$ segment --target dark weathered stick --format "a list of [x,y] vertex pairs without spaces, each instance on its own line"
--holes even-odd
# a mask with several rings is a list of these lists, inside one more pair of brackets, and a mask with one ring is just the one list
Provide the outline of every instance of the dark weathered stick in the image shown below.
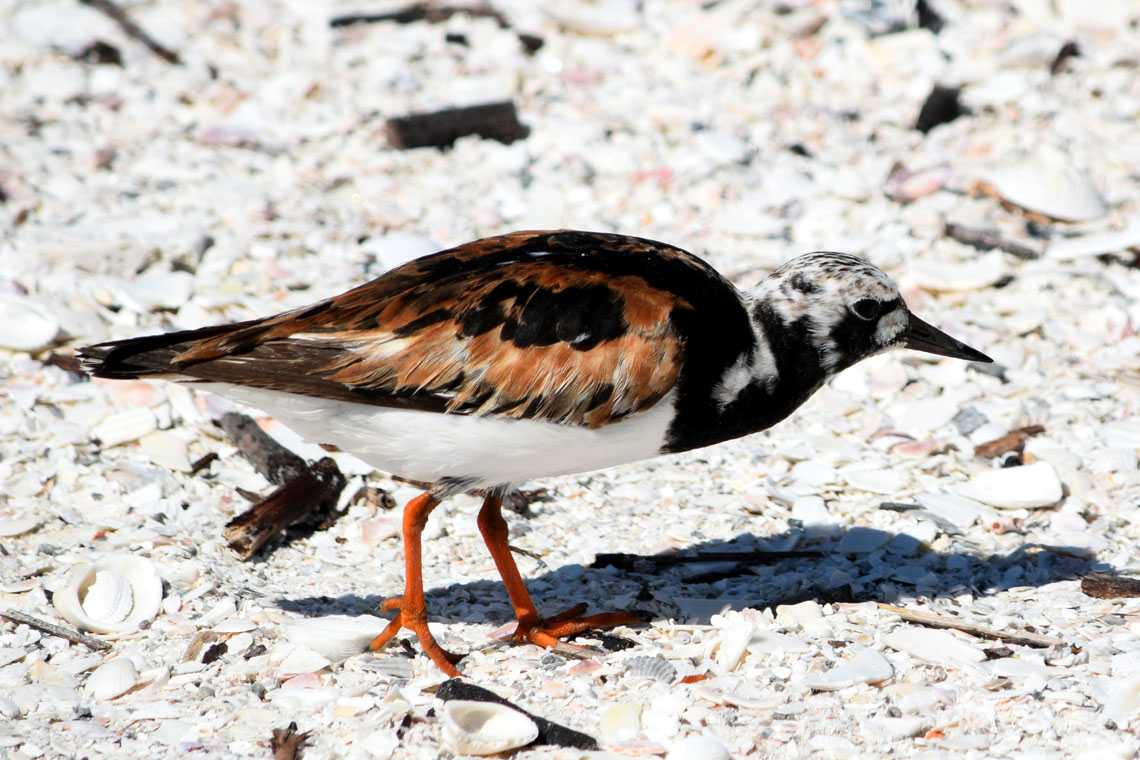
[[78,631],[43,621],[14,610],[0,610],[0,616],[17,623],[24,624],[48,634],[62,638],[72,642],[82,644],[96,650],[110,650],[113,646],[107,642],[86,635]]
[[387,134],[392,145],[399,149],[411,149],[421,147],[449,147],[459,138],[470,135],[474,135],[508,144],[527,136],[529,129],[519,122],[516,109],[512,102],[506,101],[459,108],[445,109],[440,111],[392,118],[387,121]]
[[994,232],[968,227],[948,221],[945,225],[945,233],[954,240],[981,250],[999,249],[1025,260],[1038,259],[1041,255],[1041,251],[1030,246],[1004,238]]
[[899,606],[882,603],[876,603],[879,609],[897,614],[906,621],[934,627],[959,630],[979,637],[997,639],[1010,643],[1036,647],[1064,646],[1064,641],[1039,634],[1002,630],[988,627],[947,616],[907,609]]
[[263,500],[232,520],[224,528],[223,534],[230,546],[244,559],[248,559],[275,534],[313,512],[322,511],[331,514],[347,481],[332,458],[324,458],[311,466],[306,467]]
[[110,0],[79,0],[103,12],[115,21],[127,35],[139,41],[156,54],[171,64],[180,64],[180,59],[178,54],[157,41],[136,23],[116,4]]
[[975,448],[975,456],[983,458],[993,458],[1014,451],[1020,452],[1024,449],[1027,438],[1039,435],[1046,430],[1042,425],[1031,425],[1016,429],[996,439],[979,444]]
[[251,463],[261,475],[274,484],[281,484],[296,477],[308,467],[304,460],[280,444],[268,434],[263,431],[251,417],[229,411],[222,417],[220,424],[230,440]]
[[333,17],[329,22],[331,27],[340,27],[360,23],[374,23],[388,21],[404,24],[425,21],[432,23],[440,23],[460,13],[476,17],[492,18],[503,28],[509,28],[509,23],[502,14],[486,4],[467,6],[437,6],[421,3],[416,3],[398,11],[379,13],[355,13]]
[[1081,591],[1087,595],[1098,598],[1115,598],[1136,597],[1140,596],[1140,578],[1113,575],[1104,573],[1097,573],[1084,576],[1081,580]]

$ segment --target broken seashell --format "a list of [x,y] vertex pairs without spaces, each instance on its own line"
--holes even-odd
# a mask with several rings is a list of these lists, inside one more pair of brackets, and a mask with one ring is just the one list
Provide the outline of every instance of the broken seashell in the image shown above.
[[535,722],[522,713],[508,706],[496,703],[461,700],[450,700],[445,703],[442,712],[442,732],[444,743],[457,754],[480,755],[489,755],[524,746],[534,741],[538,736],[539,731]]
[[953,169],[948,165],[942,164],[913,171],[908,170],[900,163],[895,163],[883,185],[883,191],[890,198],[901,203],[909,203],[940,190],[950,178]]
[[0,520],[0,537],[11,537],[20,535],[34,531],[44,523],[42,519],[31,517],[29,518],[17,518]]
[[1017,163],[994,171],[983,179],[1003,200],[1013,205],[1054,219],[1066,221],[1086,221],[1102,217],[1108,210],[1107,205],[1086,174],[1074,167],[1062,153],[1055,149],[1046,149]]
[[97,633],[116,633],[137,629],[141,623],[153,619],[160,609],[162,598],[162,583],[156,568],[150,560],[130,555],[108,555],[93,564],[79,565],[72,570],[63,586],[53,594],[53,604],[61,615],[69,622],[85,630]]
[[731,756],[727,748],[720,740],[713,736],[705,734],[690,736],[680,740],[671,746],[666,756],[666,760],[731,760]]
[[1062,484],[1054,467],[1045,460],[1021,466],[988,470],[979,473],[955,489],[959,495],[999,508],[1012,509],[1029,509],[1051,506],[1059,502],[1063,496]]
[[93,671],[84,685],[84,689],[95,699],[100,700],[112,699],[125,693],[135,686],[138,680],[137,670],[133,662],[127,657],[120,657],[105,662]]
[[136,440],[156,430],[157,426],[157,419],[153,411],[147,408],[138,408],[127,411],[110,415],[91,428],[91,437],[99,441],[104,448],[111,447]]
[[370,615],[355,617],[336,615],[318,618],[306,618],[286,621],[283,625],[286,640],[303,645],[333,662],[338,662],[365,651],[372,640],[383,631],[388,624],[386,620]]
[[25,351],[34,351],[45,348],[55,339],[60,329],[60,324],[44,306],[28,298],[14,293],[6,292],[0,294],[0,346],[11,349]]

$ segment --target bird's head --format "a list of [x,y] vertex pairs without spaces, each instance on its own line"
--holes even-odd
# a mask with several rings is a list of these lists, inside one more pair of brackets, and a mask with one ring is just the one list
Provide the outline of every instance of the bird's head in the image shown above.
[[939,330],[910,312],[891,278],[878,267],[854,255],[831,252],[814,252],[797,257],[776,268],[753,292],[755,309],[768,311],[759,320],[763,325],[775,320],[785,334],[812,343],[828,373],[837,372],[863,359],[894,348],[909,348],[934,354],[971,361],[992,362],[989,357]]

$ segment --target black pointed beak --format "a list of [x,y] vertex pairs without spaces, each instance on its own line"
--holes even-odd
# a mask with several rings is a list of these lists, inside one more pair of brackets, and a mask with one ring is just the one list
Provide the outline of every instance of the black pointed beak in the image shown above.
[[978,362],[992,363],[992,359],[988,356],[943,332],[911,313],[906,330],[902,334],[902,345],[908,348],[942,356]]

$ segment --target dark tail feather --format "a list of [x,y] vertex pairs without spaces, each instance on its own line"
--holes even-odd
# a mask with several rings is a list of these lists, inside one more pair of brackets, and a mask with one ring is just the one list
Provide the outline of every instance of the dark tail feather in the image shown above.
[[83,364],[84,369],[94,377],[116,379],[129,379],[182,374],[182,368],[174,359],[196,342],[233,329],[233,325],[220,325],[205,328],[113,341],[80,348],[77,353]]

